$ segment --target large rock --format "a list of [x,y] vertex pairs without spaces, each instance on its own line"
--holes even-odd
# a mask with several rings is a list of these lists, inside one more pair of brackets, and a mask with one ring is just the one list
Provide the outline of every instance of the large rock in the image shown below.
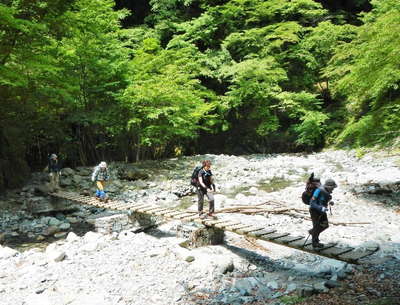
[[0,259],[5,259],[9,258],[18,254],[19,252],[15,250],[8,247],[1,247],[0,245]]
[[120,179],[125,180],[133,181],[138,180],[144,180],[148,178],[150,176],[143,171],[135,167],[126,165],[127,166],[121,167],[118,170],[118,175]]

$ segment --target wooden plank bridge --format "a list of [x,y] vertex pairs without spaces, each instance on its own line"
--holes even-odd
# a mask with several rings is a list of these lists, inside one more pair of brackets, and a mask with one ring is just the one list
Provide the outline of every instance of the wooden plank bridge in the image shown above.
[[360,263],[360,260],[378,251],[379,247],[358,248],[350,247],[337,247],[335,243],[326,244],[323,248],[314,249],[311,244],[311,238],[307,239],[303,236],[295,236],[282,232],[278,232],[274,229],[267,229],[264,227],[259,227],[239,222],[219,219],[214,220],[210,219],[200,219],[197,212],[178,211],[147,204],[135,204],[110,200],[106,202],[101,202],[93,197],[85,196],[70,192],[60,191],[56,193],[51,193],[52,196],[69,200],[83,204],[113,210],[129,211],[162,217],[167,220],[179,220],[189,222],[194,222],[208,226],[213,227],[262,240],[303,251],[355,264]]

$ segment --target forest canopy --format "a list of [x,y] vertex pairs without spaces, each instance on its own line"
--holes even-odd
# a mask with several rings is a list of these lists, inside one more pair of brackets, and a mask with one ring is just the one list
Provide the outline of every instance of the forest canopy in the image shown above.
[[29,170],[46,162],[49,153],[56,152],[71,166],[92,164],[102,159],[134,161],[144,159],[205,152],[242,154],[310,151],[329,146],[360,147],[398,143],[400,131],[400,2],[396,0],[315,1],[311,0],[118,0],[2,0],[0,11],[0,189],[17,186],[27,177]]

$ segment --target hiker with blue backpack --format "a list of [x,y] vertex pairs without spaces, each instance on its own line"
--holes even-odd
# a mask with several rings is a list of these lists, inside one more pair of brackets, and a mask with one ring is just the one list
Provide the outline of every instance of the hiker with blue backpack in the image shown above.
[[303,193],[302,198],[306,205],[307,197],[306,193],[312,191],[312,195],[308,203],[310,206],[309,210],[310,214],[312,220],[313,228],[308,231],[312,238],[312,244],[313,248],[323,248],[324,244],[320,243],[319,237],[320,233],[321,233],[329,227],[327,215],[328,209],[329,211],[328,205],[333,205],[332,198],[331,194],[337,185],[333,179],[327,179],[323,185],[321,186],[318,178],[316,178],[312,175],[307,183],[306,191]]
[[99,165],[95,167],[93,172],[92,175],[91,180],[96,183],[97,190],[96,191],[96,198],[102,201],[107,201],[108,199],[105,188],[106,184],[106,181],[110,180],[109,179],[109,175],[108,171],[107,164],[106,162],[102,161]]
[[[214,207],[215,202],[213,193],[215,192],[215,185],[213,181],[213,175],[211,171],[211,160],[204,160],[201,167],[199,166],[194,169],[191,180],[191,184],[196,187],[196,191],[198,196],[198,209],[199,217],[202,218],[210,217],[214,217],[215,208]],[[209,211],[207,215],[203,212],[204,197],[207,197],[209,204]]]

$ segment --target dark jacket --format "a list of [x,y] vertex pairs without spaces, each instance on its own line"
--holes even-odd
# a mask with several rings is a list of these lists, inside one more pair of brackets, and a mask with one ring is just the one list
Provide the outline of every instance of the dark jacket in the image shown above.
[[211,170],[205,170],[203,167],[199,172],[198,176],[199,178],[202,177],[203,182],[209,190],[210,189],[214,189],[215,191],[215,187],[213,183],[212,174]]
[[57,158],[55,161],[54,159],[50,158],[48,164],[48,169],[49,173],[55,172],[59,172],[61,169],[62,168],[60,163]]
[[331,202],[332,197],[328,191],[322,186],[321,186],[315,190],[312,197],[310,201],[310,208],[318,211],[322,213],[322,207],[327,207],[329,202],[330,200]]

